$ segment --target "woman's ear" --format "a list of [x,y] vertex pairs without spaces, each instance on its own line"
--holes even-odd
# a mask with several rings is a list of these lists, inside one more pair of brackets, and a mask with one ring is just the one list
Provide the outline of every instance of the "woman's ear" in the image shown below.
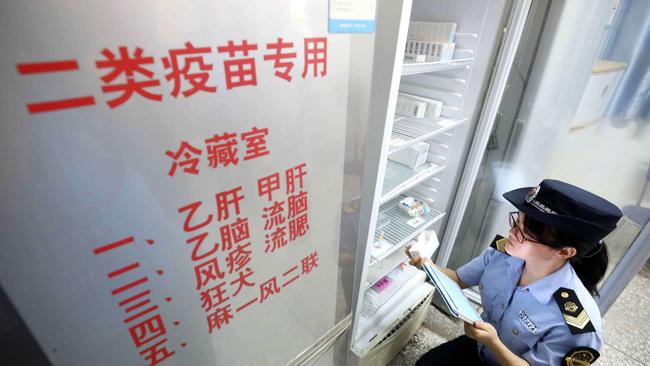
[[572,247],[564,247],[560,249],[559,250],[557,253],[561,258],[565,259],[569,259],[573,257],[577,254],[577,252],[576,248]]

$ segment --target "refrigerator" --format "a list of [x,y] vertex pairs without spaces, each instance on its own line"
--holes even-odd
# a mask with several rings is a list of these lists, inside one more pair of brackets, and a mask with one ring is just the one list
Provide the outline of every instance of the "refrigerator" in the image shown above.
[[[365,155],[359,210],[357,261],[352,301],[353,311],[347,365],[379,365],[388,363],[408,341],[422,322],[435,291],[427,281],[423,272],[410,265],[404,248],[426,230],[434,230],[443,243],[434,257],[439,265],[446,265],[452,243],[460,228],[461,219],[491,132],[531,5],[531,1],[500,1],[404,0],[406,1],[377,1],[377,28],[375,36]],[[426,42],[453,44],[453,54],[424,56],[432,45]],[[400,207],[406,200],[415,200],[424,209],[413,216]]]

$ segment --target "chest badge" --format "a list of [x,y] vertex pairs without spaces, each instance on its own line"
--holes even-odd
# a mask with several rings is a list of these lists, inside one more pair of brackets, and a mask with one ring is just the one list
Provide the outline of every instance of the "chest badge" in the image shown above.
[[537,326],[536,326],[528,316],[523,310],[520,310],[518,314],[519,318],[522,323],[531,333],[536,334],[538,330]]
[[592,348],[588,347],[578,347],[569,351],[565,356],[562,361],[562,366],[588,366],[594,363],[600,356],[599,352]]

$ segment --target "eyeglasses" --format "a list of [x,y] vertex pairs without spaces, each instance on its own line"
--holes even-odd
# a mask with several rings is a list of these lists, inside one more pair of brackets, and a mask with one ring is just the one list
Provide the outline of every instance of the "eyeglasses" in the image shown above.
[[526,236],[519,226],[519,211],[509,212],[509,222],[510,226],[514,229],[514,235],[519,243],[523,243],[527,241],[534,243],[543,244],[543,243]]

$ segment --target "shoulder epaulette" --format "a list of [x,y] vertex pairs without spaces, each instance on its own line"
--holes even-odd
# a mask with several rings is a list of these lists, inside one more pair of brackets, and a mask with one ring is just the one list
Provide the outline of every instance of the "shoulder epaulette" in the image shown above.
[[554,297],[567,324],[572,334],[580,334],[595,331],[586,311],[579,301],[577,295],[572,289],[560,288],[554,293]]
[[589,347],[578,347],[571,350],[566,354],[562,360],[562,366],[584,366],[592,364],[597,360],[600,356],[599,352]]
[[492,242],[490,246],[500,252],[505,253],[507,254],[505,250],[505,245],[507,241],[507,239],[502,236],[497,234]]

